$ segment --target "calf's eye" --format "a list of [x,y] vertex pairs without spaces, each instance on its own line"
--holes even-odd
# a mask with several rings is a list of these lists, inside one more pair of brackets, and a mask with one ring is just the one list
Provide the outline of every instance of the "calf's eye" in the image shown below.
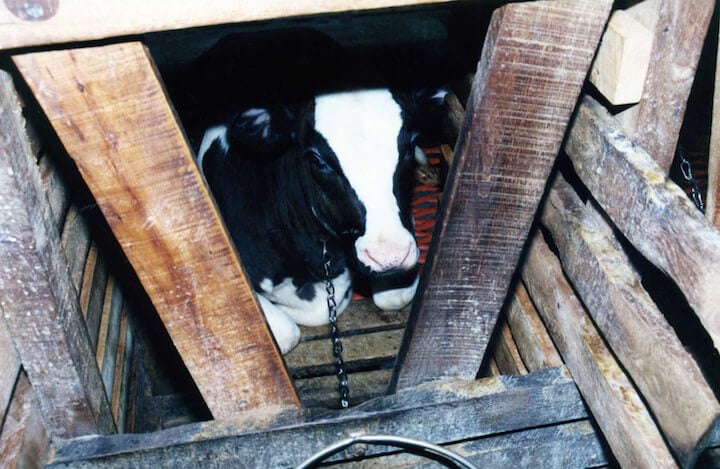
[[333,172],[333,169],[323,157],[316,149],[309,149],[306,154],[311,160],[315,167],[324,172],[329,173]]

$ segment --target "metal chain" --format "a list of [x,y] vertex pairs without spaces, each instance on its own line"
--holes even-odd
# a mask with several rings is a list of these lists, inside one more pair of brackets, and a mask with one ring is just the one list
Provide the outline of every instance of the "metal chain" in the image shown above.
[[335,291],[330,274],[331,260],[324,240],[322,246],[323,261],[327,299],[331,336],[332,350],[336,364],[338,383],[338,390],[340,397],[339,403],[343,409],[349,407],[349,387],[348,380],[342,356],[343,349],[340,337],[340,332],[337,323],[337,305],[335,297]]
[[703,201],[702,192],[699,185],[693,175],[691,162],[686,158],[681,146],[679,144],[677,150],[680,160],[680,169],[686,182],[690,187],[693,201],[698,209],[703,213],[705,213],[705,206]]

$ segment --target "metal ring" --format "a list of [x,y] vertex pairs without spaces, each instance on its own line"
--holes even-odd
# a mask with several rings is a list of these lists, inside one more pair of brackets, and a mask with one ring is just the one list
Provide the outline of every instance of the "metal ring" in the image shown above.
[[353,445],[358,444],[363,444],[393,446],[410,450],[419,450],[433,454],[439,462],[443,463],[448,467],[455,467],[461,469],[476,469],[478,468],[466,459],[451,451],[441,446],[409,438],[396,436],[384,435],[364,435],[353,437],[342,440],[323,449],[313,455],[295,468],[298,469],[308,469],[317,466],[319,463]]

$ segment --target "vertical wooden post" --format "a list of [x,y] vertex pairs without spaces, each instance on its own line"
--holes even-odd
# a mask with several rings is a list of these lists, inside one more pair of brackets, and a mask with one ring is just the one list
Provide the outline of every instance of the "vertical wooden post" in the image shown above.
[[610,11],[612,1],[569,0],[516,3],[504,6],[494,13],[476,74],[445,195],[441,219],[437,226],[423,280],[422,294],[415,302],[391,387],[401,388],[444,377],[474,378],[484,355],[548,176],[560,147],[563,135]]
[[82,175],[146,290],[215,418],[230,416],[247,409],[262,406],[298,406],[299,402],[229,237],[194,161],[193,156],[165,94],[151,58],[140,42],[101,47],[27,54],[13,57]]
[[114,432],[114,425],[105,392],[84,325],[76,291],[71,279],[65,257],[61,250],[58,230],[53,223],[46,194],[43,192],[38,167],[28,139],[21,107],[9,76],[1,72],[0,77],[0,238],[0,308],[23,365],[36,393],[48,431],[54,436],[64,438],[89,434]]

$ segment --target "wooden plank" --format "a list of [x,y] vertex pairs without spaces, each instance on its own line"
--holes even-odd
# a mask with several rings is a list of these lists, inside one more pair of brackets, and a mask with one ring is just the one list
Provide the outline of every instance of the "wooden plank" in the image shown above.
[[47,459],[50,447],[49,437],[46,432],[29,382],[25,373],[21,373],[18,382],[8,414],[0,431],[0,467],[6,469],[42,467]]
[[2,306],[0,304],[0,357],[3,357],[0,361],[0,429],[1,427],[19,374],[21,364],[5,322]]
[[572,160],[576,170],[595,198],[620,230],[645,257],[674,280],[710,335],[716,348],[720,347],[720,237],[720,232],[711,225],[695,207],[682,190],[666,177],[664,172],[645,151],[617,132],[607,112],[597,103],[587,97],[580,107],[565,147]]
[[[446,448],[462,456],[479,468],[541,467],[545,469],[565,469],[571,467],[598,467],[608,463],[600,437],[596,433],[588,420],[581,421],[471,440],[463,443],[447,445]],[[388,467],[437,468],[438,463],[429,458],[425,458],[406,452],[397,454],[368,458],[357,461],[351,460],[343,461],[343,468],[350,469]],[[353,450],[362,452],[362,448],[355,446]]]
[[[338,408],[337,375],[332,375],[301,379],[296,379],[294,383],[305,407],[315,407]],[[351,407],[371,399],[379,397],[385,394],[391,375],[390,368],[370,371],[357,372],[349,374],[350,384],[350,391],[349,402]]]
[[20,104],[8,75],[0,72],[0,124],[4,138],[0,140],[0,240],[0,304],[7,326],[23,365],[34,387],[48,430],[53,436],[64,437],[113,431],[113,422],[87,335],[82,333],[84,325],[76,291],[72,283],[65,257],[60,247],[59,234],[52,220],[46,196],[43,191],[36,161],[24,132],[25,125]]
[[622,105],[638,103],[641,99],[650,61],[654,36],[654,32],[647,28],[630,14],[622,10],[618,10],[613,13],[608,23],[590,73],[590,81],[612,105]]
[[530,372],[546,368],[559,366],[563,363],[545,327],[529,297],[526,289],[523,283],[519,281],[507,310],[507,320],[522,360]]
[[[396,357],[403,333],[402,328],[385,331],[343,337],[343,358],[348,371],[365,368],[370,365],[377,367],[381,363],[390,366]],[[331,342],[327,338],[300,343],[294,350],[285,356],[286,363],[294,378],[316,376],[334,373],[336,369],[336,360],[333,356]]]
[[40,160],[39,164],[40,170],[40,175],[44,191],[47,195],[53,221],[58,230],[62,232],[62,226],[69,208],[70,200],[68,192],[54,158],[49,155],[43,155]]
[[506,320],[502,319],[499,325],[499,331],[500,335],[497,339],[497,346],[494,355],[495,361],[501,374],[519,375],[529,373],[521,358],[517,346],[514,340],[509,326]]
[[[345,312],[338,317],[338,327],[343,334],[357,334],[383,331],[404,328],[409,314],[409,309],[398,311],[382,311],[369,299],[352,300]],[[302,342],[322,339],[329,340],[330,334],[329,325],[317,327],[310,327],[300,326]]]
[[[225,467],[245,467],[250,460],[257,467],[294,467],[315,452],[349,435],[364,434],[386,434],[411,437],[442,444],[541,426],[554,425],[587,418],[585,408],[574,384],[564,367],[518,377],[505,377],[476,380],[448,381],[380,398],[353,409],[341,411],[322,410],[322,420],[312,413],[284,415],[274,420],[261,411],[248,411],[246,419],[194,424],[145,435],[117,435],[113,438],[91,438],[59,442],[49,467],[139,467],[195,467],[198,461],[212,459],[214,465]],[[367,455],[388,451],[381,448],[368,448]],[[261,429],[254,432],[247,431],[250,421]],[[292,448],[292,451],[268,451],[267,448]]]
[[120,337],[121,321],[128,313],[123,309],[127,307],[122,298],[118,287],[112,294],[110,302],[108,314],[107,332],[104,336],[104,347],[98,347],[97,352],[99,355],[102,351],[102,359],[98,359],[98,365],[100,368],[103,381],[108,396],[111,396],[114,385],[117,350]]
[[[708,186],[706,212],[706,216],[710,222],[720,229],[720,47],[718,47],[718,54],[717,58],[712,117],[711,138],[708,159]],[[720,43],[720,37],[717,42]]]
[[83,217],[75,206],[71,206],[66,217],[61,236],[61,245],[65,254],[73,284],[79,294],[81,289],[82,281],[88,254],[90,250],[90,235],[87,220]]
[[113,311],[116,311],[115,315],[119,318],[119,312],[122,305],[122,296],[116,283],[114,276],[110,275],[108,278],[107,286],[103,300],[100,324],[98,330],[98,341],[96,349],[96,360],[102,373],[103,366],[105,359],[105,352],[109,335],[111,334],[110,330],[112,322],[112,327],[117,327],[117,320],[113,323],[111,320],[113,316]]
[[62,0],[62,8],[59,0],[40,0],[31,4],[14,1],[5,2],[0,7],[0,48],[5,49],[77,41],[83,41],[195,27],[333,13],[352,12],[417,5],[445,3],[451,0],[271,0],[260,3],[235,2],[226,0],[204,5],[192,0],[161,1],[149,4],[140,0]]
[[624,128],[632,141],[646,150],[667,174],[673,162],[680,130],[703,44],[715,4],[715,0],[647,0],[631,7],[628,12],[655,32],[650,65],[640,103],[632,112],[636,114],[633,124]]
[[640,277],[633,269],[629,260],[612,233],[612,229],[591,206],[584,206],[568,184],[559,178],[553,186],[542,216],[543,222],[550,230],[558,248],[564,269],[607,342],[641,393],[658,424],[683,466],[691,466],[705,447],[711,430],[720,420],[720,405],[693,357],[687,352],[672,328],[642,286]]
[[85,315],[87,328],[93,349],[97,350],[104,303],[108,286],[108,274],[106,262],[102,255],[98,251],[97,246],[93,246],[90,251],[94,253],[94,262],[86,264],[86,271],[81,294],[81,306]]
[[399,388],[449,376],[474,377],[481,363],[546,182],[611,7],[612,1],[566,0],[514,3],[495,10],[479,63],[443,201],[420,288],[414,303],[393,386]]
[[623,467],[644,468],[677,467],[672,457],[642,400],[604,343],[564,276],[559,262],[539,234],[533,239],[522,275],[532,297],[586,402],[619,463]]
[[29,84],[63,143],[76,164],[165,325],[175,345],[213,414],[217,418],[230,416],[252,407],[268,405],[300,405],[297,397],[233,246],[195,162],[172,109],[168,103],[151,58],[139,42],[65,51],[45,52],[15,56],[14,61]]

